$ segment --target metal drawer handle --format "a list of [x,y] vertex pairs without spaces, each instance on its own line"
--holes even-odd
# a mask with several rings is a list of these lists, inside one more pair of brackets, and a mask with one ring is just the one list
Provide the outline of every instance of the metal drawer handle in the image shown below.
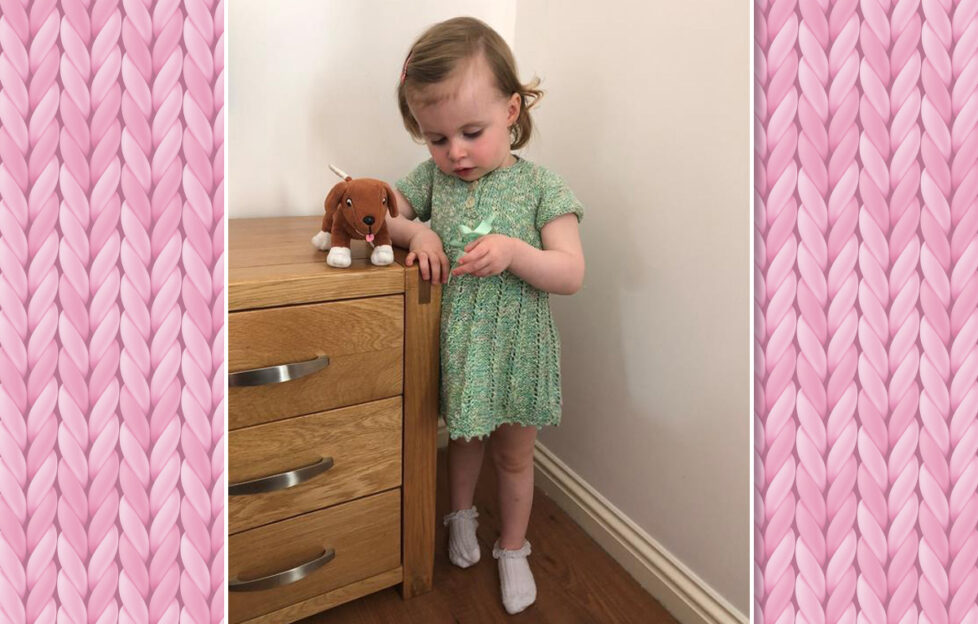
[[322,369],[330,363],[329,356],[323,355],[311,360],[237,372],[228,374],[228,387],[247,386],[254,386],[285,382],[303,377]]
[[238,576],[230,580],[228,587],[229,591],[253,591],[269,589],[290,584],[301,580],[336,557],[334,549],[330,548],[325,550],[314,559],[295,567],[263,577],[246,581],[241,581]]
[[228,496],[256,494],[286,489],[292,487],[310,479],[330,469],[333,465],[333,457],[324,457],[315,463],[289,471],[275,474],[228,485]]

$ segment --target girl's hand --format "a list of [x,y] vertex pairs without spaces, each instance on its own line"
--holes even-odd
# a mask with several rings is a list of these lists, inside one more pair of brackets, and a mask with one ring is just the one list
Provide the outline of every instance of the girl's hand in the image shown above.
[[488,234],[477,239],[465,247],[465,254],[456,262],[456,268],[452,271],[452,275],[471,274],[478,277],[484,277],[497,275],[508,269],[513,259],[517,240],[500,234]]
[[409,252],[406,258],[406,266],[412,266],[417,259],[422,278],[434,282],[447,282],[449,274],[449,261],[444,251],[440,237],[432,230],[424,228],[411,238],[409,244]]

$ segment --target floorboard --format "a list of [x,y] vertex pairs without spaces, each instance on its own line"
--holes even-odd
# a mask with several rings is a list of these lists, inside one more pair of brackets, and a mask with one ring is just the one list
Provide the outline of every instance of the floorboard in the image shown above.
[[[502,606],[499,594],[497,563],[491,556],[491,548],[499,533],[499,512],[497,503],[495,470],[487,451],[474,502],[480,513],[477,535],[482,547],[482,558],[475,566],[465,569],[454,567],[447,558],[447,529],[439,524],[437,528],[433,591],[404,602],[395,588],[384,590],[303,620],[301,624],[390,624],[394,623],[449,624],[520,624],[677,624],[676,620],[541,490],[537,488],[527,537],[534,549],[529,559],[538,588],[537,601],[520,614],[509,616]],[[449,510],[445,450],[438,452],[436,517],[440,519]]]

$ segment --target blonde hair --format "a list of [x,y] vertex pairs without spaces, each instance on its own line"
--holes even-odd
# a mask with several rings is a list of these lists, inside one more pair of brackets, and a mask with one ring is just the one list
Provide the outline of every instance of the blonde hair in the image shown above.
[[518,118],[510,129],[511,139],[511,149],[518,149],[528,142],[532,133],[532,122],[530,110],[544,94],[538,87],[539,79],[535,78],[525,86],[519,81],[514,57],[508,45],[493,29],[480,20],[469,17],[458,17],[441,22],[432,26],[413,44],[403,67],[400,82],[397,90],[398,102],[404,125],[413,138],[423,142],[422,132],[408,105],[409,91],[413,94],[423,87],[443,82],[461,62],[475,57],[480,54],[484,57],[495,79],[496,86],[503,96],[508,97],[515,93],[519,93],[521,106]]

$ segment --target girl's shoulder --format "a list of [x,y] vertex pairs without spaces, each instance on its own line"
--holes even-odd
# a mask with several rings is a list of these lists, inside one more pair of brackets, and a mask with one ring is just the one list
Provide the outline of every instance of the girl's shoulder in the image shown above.
[[539,229],[556,217],[566,213],[576,214],[579,222],[583,217],[584,207],[562,176],[545,166],[521,159],[524,167],[524,188],[528,189],[536,209],[536,227]]
[[518,156],[518,162],[513,166],[524,182],[529,184],[542,191],[550,190],[555,188],[566,187],[566,183],[560,175],[545,166]]

